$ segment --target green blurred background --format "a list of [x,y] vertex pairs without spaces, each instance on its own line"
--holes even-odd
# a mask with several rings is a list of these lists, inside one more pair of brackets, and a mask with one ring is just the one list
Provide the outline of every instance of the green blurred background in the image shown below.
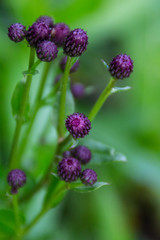
[[[0,114],[0,159],[3,164],[7,161],[12,139],[15,123],[12,115],[10,103],[12,93],[16,84],[21,78],[21,72],[27,68],[28,54],[28,49],[24,43],[16,44],[10,41],[7,35],[7,29],[10,24],[17,22],[29,26],[41,15],[48,15],[53,17],[56,22],[66,22],[72,29],[80,27],[87,31],[89,38],[88,50],[80,59],[80,69],[71,77],[78,82],[82,82],[87,86],[92,85],[96,86],[96,91],[90,96],[76,102],[77,110],[87,113],[108,81],[109,75],[100,60],[104,59],[107,63],[116,55],[120,53],[127,53],[134,61],[134,71],[130,78],[117,83],[122,86],[131,85],[132,89],[127,92],[111,96],[100,112],[93,124],[92,136],[96,139],[108,144],[127,155],[128,163],[112,163],[102,169],[98,169],[98,177],[113,184],[109,187],[105,187],[93,193],[81,194],[70,192],[60,206],[50,211],[35,227],[26,238],[26,240],[50,240],[54,239],[59,240],[63,239],[70,240],[160,240],[160,234],[160,115],[160,75],[159,71],[160,61],[160,0],[150,0],[42,0],[0,0],[0,7]],[[41,201],[43,192],[35,196],[27,206],[26,213],[29,220],[35,214]],[[44,118],[39,118],[38,127],[33,131],[42,132]],[[37,84],[33,85],[33,94]]]

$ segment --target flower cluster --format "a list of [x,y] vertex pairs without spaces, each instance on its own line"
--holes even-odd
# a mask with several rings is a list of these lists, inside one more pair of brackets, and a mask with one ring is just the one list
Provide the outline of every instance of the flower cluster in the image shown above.
[[[81,145],[63,153],[63,157],[62,161],[59,162],[58,167],[58,174],[61,179],[67,182],[71,182],[76,180],[79,176],[83,184],[88,185],[93,185],[97,180],[97,175],[95,171],[91,169],[87,169],[83,171],[81,171],[81,164],[85,165],[90,162],[92,156],[91,153],[90,149],[85,146]],[[89,134],[89,132],[91,128],[91,123],[90,121],[84,114],[80,113],[75,113],[67,117],[66,123],[66,127],[68,131],[69,131],[73,138],[82,138]]]
[[82,171],[81,170],[81,164],[84,165],[91,161],[91,151],[85,146],[78,146],[73,149],[64,152],[62,161],[59,162],[58,167],[58,174],[61,179],[67,182],[71,182],[76,180],[80,177],[81,180],[83,184],[87,185],[91,185],[90,186],[97,182],[97,175],[95,171],[91,169],[88,169],[88,168]]
[[[67,24],[61,23],[54,24],[54,22],[52,18],[48,16],[40,16],[26,31],[26,27],[19,23],[12,24],[8,29],[8,35],[11,40],[15,42],[21,42],[25,37],[30,46],[36,48],[37,57],[42,61],[49,62],[53,60],[57,57],[58,51],[57,47],[63,47],[64,52],[67,56],[76,57],[81,55],[86,50],[88,42],[88,37],[86,33],[83,29],[77,29],[70,31],[70,30]],[[71,70],[71,71],[75,72],[78,67],[79,63],[76,63]],[[63,67],[65,63],[65,59],[62,63]]]
[[[91,127],[91,122],[97,114],[106,100],[110,95],[117,80],[129,77],[133,70],[133,62],[129,56],[125,54],[120,54],[113,58],[109,65],[109,70],[111,77],[110,83],[106,87],[93,107],[88,117],[83,113],[74,112],[66,118],[66,107],[67,103],[66,99],[68,87],[68,82],[70,78],[70,74],[75,73],[79,67],[79,57],[86,51],[88,44],[88,37],[86,32],[82,28],[77,28],[72,31],[66,23],[55,23],[51,17],[47,16],[40,16],[32,25],[27,28],[19,23],[12,24],[8,29],[8,35],[10,39],[16,43],[26,40],[31,49],[35,51],[39,60],[35,64],[33,59],[32,63],[28,65],[31,70],[41,61],[50,62],[57,58],[59,48],[63,49],[64,56],[59,60],[59,68],[60,74],[56,76],[54,84],[56,84],[54,90],[49,93],[48,96],[43,99],[43,92],[46,80],[48,76],[48,70],[45,71],[38,95],[40,102],[37,99],[34,115],[44,102],[45,106],[46,101],[54,96],[54,101],[57,102],[57,108],[59,108],[57,133],[58,137],[57,144],[56,157],[69,145],[67,141],[71,139],[71,137],[75,140],[86,137],[90,133]],[[84,185],[91,186],[97,182],[97,174],[93,169],[83,168],[92,160],[92,154],[90,149],[83,145],[79,145],[64,152],[63,154],[62,160],[58,162],[57,170],[59,178],[66,182],[72,182],[80,179]],[[26,175],[21,169],[14,169],[8,173],[7,181],[11,188],[11,194],[17,194],[19,189],[26,183]],[[75,98],[81,98],[88,92],[82,83],[73,83],[72,78],[70,89]],[[21,134],[22,121],[17,121],[19,132],[17,135],[17,140],[15,144],[13,140],[13,152],[11,155],[10,163],[15,161],[14,156],[19,156],[15,154],[20,144],[20,150],[24,151],[19,142]],[[24,89],[25,99],[29,99],[29,89]],[[64,127],[68,130],[70,136],[65,138]],[[26,130],[30,131],[32,127],[34,118],[33,116],[31,123]],[[26,107],[28,101],[22,101],[22,110]],[[25,111],[20,111],[20,115],[19,119],[23,119]],[[42,183],[46,182],[46,176],[44,176]],[[52,169],[49,168],[47,174],[49,174]],[[57,161],[55,156],[54,162]],[[59,97],[55,97],[56,93]],[[27,75],[32,75],[32,70],[31,73]],[[33,53],[30,59],[32,59]],[[70,58],[75,58],[74,60]]]

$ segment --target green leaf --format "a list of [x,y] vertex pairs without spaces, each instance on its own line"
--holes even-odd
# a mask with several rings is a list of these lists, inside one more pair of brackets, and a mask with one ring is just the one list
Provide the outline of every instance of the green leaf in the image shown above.
[[129,86],[125,86],[127,87],[116,87],[112,88],[111,94],[114,93],[118,92],[127,91],[131,89],[131,87]]
[[103,64],[107,69],[108,71],[109,67],[108,65],[102,58],[101,60],[101,61]]
[[27,70],[22,72],[24,76],[29,75],[35,75],[39,73],[39,71],[35,69],[29,69],[31,70]]
[[51,174],[56,178],[59,179],[59,178],[58,174],[52,172]]
[[127,160],[126,156],[121,153],[116,151],[114,148],[107,146],[107,145],[100,142],[92,139],[87,139],[89,140],[83,140],[81,143],[88,147],[91,150],[92,154],[92,158],[89,164],[94,165],[100,165],[105,164],[112,161],[119,161],[126,162]]
[[71,59],[71,68],[79,59],[79,57],[75,57]]
[[[12,113],[16,120],[20,117],[21,105],[24,94],[25,88],[25,82],[19,82],[16,86],[12,96],[11,103],[12,109]],[[28,102],[26,105],[23,116],[23,122],[27,122],[29,119],[29,112],[30,108],[29,101]]]
[[105,182],[99,182],[95,183],[95,184],[91,186],[87,186],[81,183],[72,183],[70,184],[70,188],[73,189],[78,192],[83,193],[91,192],[96,190],[103,186],[110,185],[109,183]]

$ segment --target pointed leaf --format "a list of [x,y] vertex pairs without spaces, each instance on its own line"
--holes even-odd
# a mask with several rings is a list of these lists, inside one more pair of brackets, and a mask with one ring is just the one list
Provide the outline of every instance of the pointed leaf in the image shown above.
[[90,149],[92,154],[92,158],[89,164],[94,165],[100,165],[108,163],[112,161],[120,161],[124,162],[128,160],[127,159],[126,156],[121,153],[117,152],[114,148],[107,146],[107,145],[92,139],[87,139],[89,140],[83,140],[81,143],[86,146]]
[[81,183],[81,185],[79,182],[79,186],[77,182],[74,187],[74,183],[70,184],[71,185],[70,188],[74,189],[76,191],[81,193],[85,193],[97,190],[98,189],[103,186],[110,185],[109,183],[103,182],[99,182],[95,183],[95,184],[91,186],[87,186]]
[[102,58],[101,60],[101,61],[103,64],[107,69],[108,71],[109,67],[108,65]]
[[131,87],[129,86],[125,86],[127,87],[116,87],[112,88],[112,89],[111,93],[122,92],[123,91],[127,91],[131,89]]
[[22,72],[24,76],[29,75],[35,75],[39,73],[39,71],[35,69],[29,69],[31,70],[27,70]]
[[71,59],[71,68],[79,59],[79,57],[75,57]]

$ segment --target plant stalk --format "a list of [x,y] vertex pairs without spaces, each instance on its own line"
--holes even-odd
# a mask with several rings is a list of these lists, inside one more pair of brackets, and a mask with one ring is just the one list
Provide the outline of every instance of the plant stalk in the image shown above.
[[62,137],[64,136],[64,130],[65,114],[66,97],[66,94],[68,81],[71,65],[71,57],[67,57],[67,60],[64,73],[62,80],[62,86],[60,99],[60,103],[59,118],[58,128],[59,136]]
[[93,107],[88,117],[91,121],[95,118],[97,114],[100,110],[106,100],[111,94],[112,89],[114,86],[116,82],[116,79],[115,78],[111,78],[108,84],[104,90],[101,94],[97,101]]

